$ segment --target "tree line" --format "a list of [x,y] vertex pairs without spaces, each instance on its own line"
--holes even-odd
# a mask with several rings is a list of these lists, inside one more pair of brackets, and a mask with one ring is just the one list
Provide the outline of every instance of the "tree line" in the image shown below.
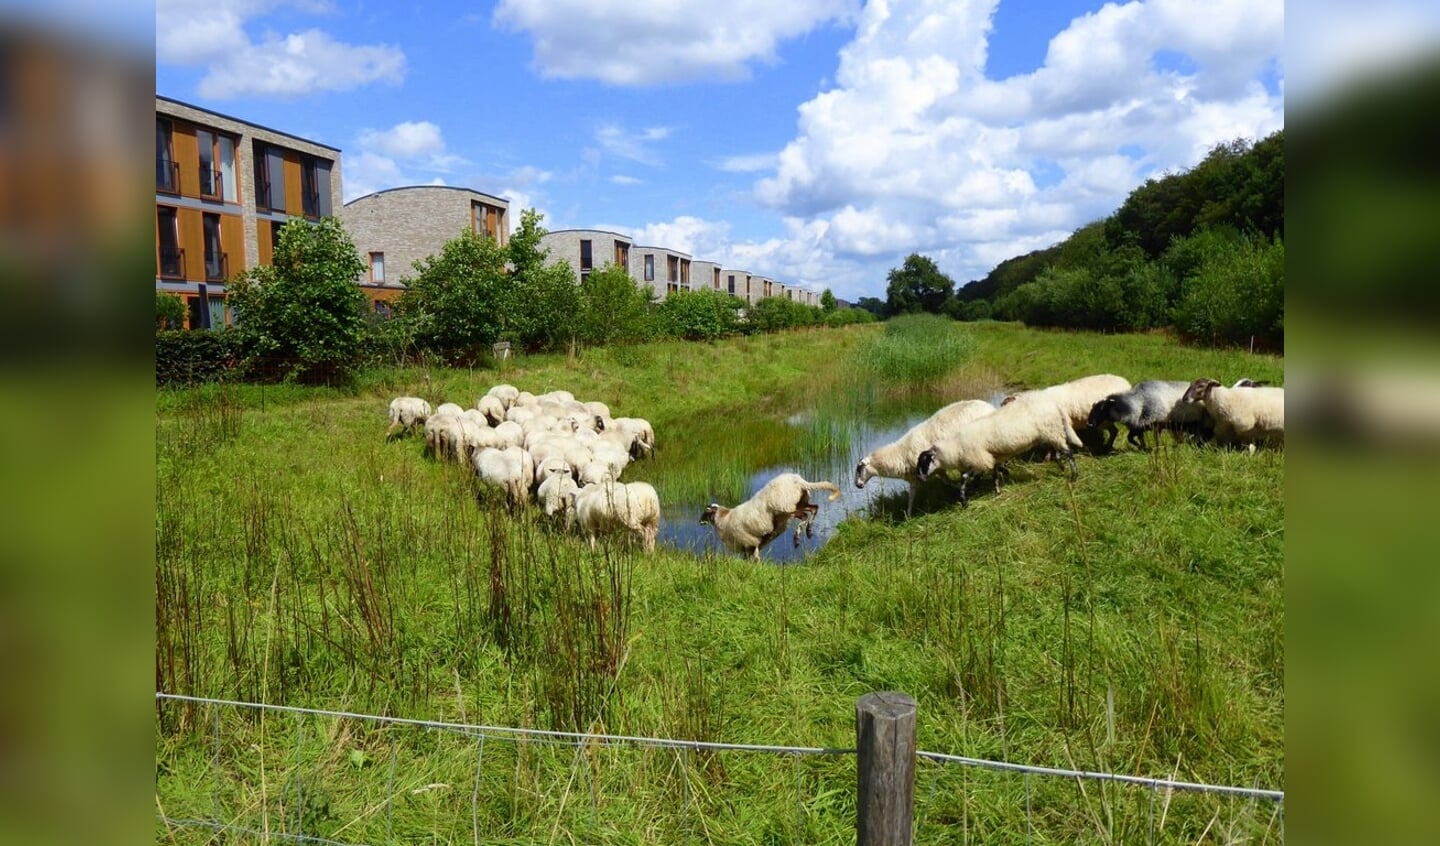
[[569,263],[549,260],[541,214],[532,209],[523,211],[519,226],[503,247],[485,234],[464,232],[444,244],[439,252],[417,262],[389,316],[371,311],[364,293],[354,282],[365,269],[357,249],[337,218],[325,218],[314,225],[296,220],[282,227],[271,264],[249,269],[228,284],[234,327],[198,333],[174,331],[183,321],[183,307],[176,296],[157,292],[157,382],[259,376],[258,362],[266,362],[265,374],[311,382],[343,382],[367,364],[397,363],[426,354],[456,365],[488,359],[495,343],[504,341],[528,353],[632,343],[660,339],[711,340],[731,335],[875,320],[867,311],[841,308],[828,288],[816,308],[781,297],[766,297],[751,305],[729,293],[709,290],[673,292],[657,303],[652,286],[639,287],[626,269],[607,263],[578,283]]
[[1279,351],[1284,345],[1284,130],[1255,143],[1239,140],[1218,145],[1193,169],[1149,179],[1131,193],[1110,217],[1084,225],[1059,244],[1001,262],[987,276],[958,288],[928,257],[913,254],[888,274],[887,299],[863,298],[856,304],[881,316],[926,311],[964,320],[996,319],[1024,321],[1027,325],[1110,331],[1168,329],[1196,343],[1253,345]]

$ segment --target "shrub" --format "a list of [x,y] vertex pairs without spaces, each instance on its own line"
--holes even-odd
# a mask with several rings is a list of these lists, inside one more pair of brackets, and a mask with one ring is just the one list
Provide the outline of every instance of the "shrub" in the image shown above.
[[539,224],[544,217],[534,209],[526,209],[521,216],[521,223],[504,249],[512,269],[503,289],[505,295],[501,321],[501,338],[517,343],[526,350],[552,350],[562,348],[574,338],[579,328],[581,304],[573,268],[566,262],[560,261],[547,265],[548,251],[539,246],[547,231]]
[[179,296],[156,290],[156,330],[175,330],[183,328],[186,309],[185,305]]
[[751,306],[747,313],[748,321],[755,331],[772,332],[816,323],[820,313],[818,309],[795,302],[784,297],[764,297]]
[[396,319],[406,323],[420,347],[435,351],[452,360],[463,360],[488,353],[491,344],[500,339],[506,295],[505,251],[484,234],[466,231],[443,245],[439,254],[427,257],[416,263],[417,276],[404,279],[407,288],[397,302]]
[[643,289],[639,288],[626,270],[607,262],[602,268],[592,271],[580,288],[580,301],[579,338],[589,345],[605,345],[615,343],[633,343],[646,340],[651,335],[650,303],[653,298],[653,289],[648,286]]
[[834,327],[859,323],[874,323],[877,319],[875,314],[867,310],[858,308],[838,308],[822,316],[824,325]]
[[245,374],[250,351],[244,334],[234,329],[190,331],[172,329],[157,332],[155,338],[155,378],[157,386],[176,385],[190,385],[239,378]]
[[730,294],[717,291],[701,290],[697,291],[681,291],[671,294],[656,307],[655,326],[658,333],[666,336],[688,340],[714,340],[738,332],[737,310],[743,308],[742,301]]
[[1174,326],[1186,337],[1211,343],[1247,344],[1253,338],[1268,348],[1284,349],[1284,242],[1243,237],[1232,241],[1217,242],[1190,277],[1181,281],[1181,294],[1174,310]]
[[276,373],[303,381],[341,382],[352,378],[363,338],[365,297],[355,282],[365,267],[351,239],[337,218],[327,217],[314,224],[294,220],[282,227],[272,263],[247,270],[229,284],[233,306],[241,316],[239,331],[252,343],[253,354],[282,362]]

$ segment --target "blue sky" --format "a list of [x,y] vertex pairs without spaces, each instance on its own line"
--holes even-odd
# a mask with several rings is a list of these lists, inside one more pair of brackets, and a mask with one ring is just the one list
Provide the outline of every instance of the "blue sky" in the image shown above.
[[657,245],[848,297],[884,296],[886,273],[913,251],[929,255],[960,284],[981,277],[1004,258],[1046,246],[1113,210],[1147,176],[1192,165],[1220,140],[1261,137],[1284,126],[1283,3],[1279,0],[1146,0],[1128,3],[870,0],[513,0],[400,4],[367,0],[159,0],[156,9],[156,92],[342,148],[345,199],[392,186],[441,182],[509,197],[513,209],[538,208],[548,228],[605,228]]

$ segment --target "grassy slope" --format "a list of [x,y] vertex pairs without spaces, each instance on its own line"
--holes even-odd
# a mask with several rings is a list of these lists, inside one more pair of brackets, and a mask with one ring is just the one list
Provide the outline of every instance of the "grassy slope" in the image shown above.
[[[900,521],[886,516],[845,523],[838,537],[804,566],[787,567],[665,553],[642,559],[624,547],[596,558],[521,519],[473,507],[464,476],[419,458],[419,442],[380,443],[385,398],[401,391],[468,402],[500,378],[536,392],[561,387],[653,421],[666,452],[698,456],[665,469],[678,485],[710,465],[773,463],[796,445],[781,429],[758,445],[726,444],[724,422],[736,413],[785,412],[818,389],[873,326],[847,329],[529,361],[502,373],[404,373],[375,377],[356,397],[269,388],[262,412],[255,387],[228,396],[247,408],[227,418],[178,394],[159,397],[157,559],[162,597],[177,596],[160,631],[161,656],[181,655],[169,686],[195,693],[498,724],[552,726],[576,709],[613,732],[754,743],[853,746],[853,700],[869,690],[903,689],[919,701],[920,748],[1035,763],[1266,786],[1283,783],[1282,452],[1250,456],[1177,447],[1082,460],[1074,486],[1053,465],[1022,465],[1005,491]],[[853,765],[846,758],[793,761],[733,753],[682,759],[673,752],[609,751],[590,754],[591,767],[572,767],[573,750],[495,744],[482,760],[482,830],[526,841],[560,831],[582,841],[670,842],[684,835],[756,842],[845,839],[853,824]],[[227,715],[227,761],[323,792],[331,804],[308,828],[345,840],[382,841],[406,829],[469,840],[475,744],[438,733],[363,732],[328,721],[241,721]],[[1035,386],[1104,370],[1132,378],[1282,378],[1280,360],[1178,347],[1159,337],[1062,334],[980,324],[971,371],[988,371],[1010,385]],[[916,788],[922,839],[1014,838],[1026,832],[1021,779],[926,765]],[[1127,840],[1145,836],[1148,795],[1034,782],[1031,821],[1041,839]],[[158,792],[172,815],[208,816],[212,803],[206,716],[174,711],[158,739]],[[1175,799],[1160,838],[1193,842],[1221,804]],[[254,788],[240,778],[224,781],[234,817],[255,819]],[[382,809],[375,798],[410,784],[455,784]],[[497,574],[506,587],[510,624],[499,624],[491,587]],[[629,592],[594,580],[629,573]],[[217,435],[225,419],[240,421],[233,438]]]

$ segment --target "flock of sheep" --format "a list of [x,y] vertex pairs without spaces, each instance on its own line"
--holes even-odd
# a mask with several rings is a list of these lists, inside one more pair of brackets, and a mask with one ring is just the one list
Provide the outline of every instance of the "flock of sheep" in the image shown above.
[[[1113,448],[1120,424],[1127,426],[1129,443],[1144,449],[1147,431],[1158,441],[1160,432],[1253,449],[1260,443],[1283,444],[1284,389],[1244,379],[1227,388],[1215,380],[1130,382],[1106,373],[1006,397],[999,407],[982,400],[962,400],[945,406],[893,442],[868,453],[856,466],[854,483],[859,489],[877,475],[909,482],[908,516],[921,483],[946,471],[959,471],[961,505],[968,505],[967,486],[976,475],[991,474],[997,490],[1006,476],[1005,461],[1041,448],[1067,460],[1073,480],[1077,472],[1073,450],[1084,445],[1076,430],[1095,428],[1107,435],[1105,448]],[[655,448],[654,428],[644,418],[612,418],[605,403],[580,401],[563,389],[539,395],[497,384],[468,409],[448,401],[437,408],[417,397],[400,397],[390,402],[388,439],[421,429],[429,455],[471,466],[480,485],[502,490],[512,511],[533,501],[568,531],[576,524],[593,548],[602,534],[625,531],[639,537],[647,552],[654,549],[661,513],[658,495],[649,483],[619,481],[628,463],[648,456]],[[832,502],[841,492],[831,481],[809,482],[796,473],[782,473],[745,502],[730,509],[713,502],[701,516],[728,548],[754,558],[798,518],[792,541],[811,535],[818,507],[809,494],[828,490]]]

